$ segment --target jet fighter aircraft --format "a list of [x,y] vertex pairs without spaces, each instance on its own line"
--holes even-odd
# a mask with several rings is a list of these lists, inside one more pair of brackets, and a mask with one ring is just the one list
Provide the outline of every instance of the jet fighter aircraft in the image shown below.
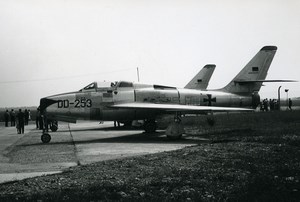
[[[187,87],[193,89],[182,89],[170,86],[142,84],[125,81],[113,82],[94,82],[90,84],[78,91],[60,94],[42,98],[40,101],[40,108],[45,118],[45,122],[54,122],[58,120],[76,123],[77,119],[108,121],[117,121],[144,120],[144,128],[145,132],[154,132],[156,129],[156,117],[163,114],[174,114],[174,122],[170,125],[166,131],[167,136],[173,138],[179,138],[184,132],[180,119],[182,114],[196,114],[205,112],[236,111],[251,111],[257,107],[260,101],[259,91],[263,82],[268,82],[285,81],[283,80],[265,80],[270,65],[277,50],[277,46],[266,46],[261,49],[239,73],[224,88],[215,90],[201,90],[197,89],[197,83],[190,81],[194,84],[188,84]],[[51,141],[51,137],[45,130],[41,137],[42,143],[47,143]]]

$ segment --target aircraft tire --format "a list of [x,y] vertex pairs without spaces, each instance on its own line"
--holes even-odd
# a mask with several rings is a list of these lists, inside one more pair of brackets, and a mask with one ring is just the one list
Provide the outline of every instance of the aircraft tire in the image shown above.
[[170,124],[166,130],[166,132],[165,133],[168,139],[175,140],[180,139],[185,132],[184,129],[183,124],[182,124],[179,122],[174,122]]
[[58,126],[56,124],[52,124],[50,127],[50,128],[52,132],[56,132],[58,130]]
[[41,137],[41,141],[44,143],[49,143],[51,139],[51,137],[48,133],[44,133]]

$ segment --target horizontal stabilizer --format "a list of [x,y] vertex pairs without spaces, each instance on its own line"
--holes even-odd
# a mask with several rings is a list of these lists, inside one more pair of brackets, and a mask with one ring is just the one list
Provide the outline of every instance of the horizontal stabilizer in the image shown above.
[[239,80],[239,81],[237,80],[233,82],[238,83],[242,83],[240,84],[247,83],[256,83],[271,82],[299,82],[295,80]]

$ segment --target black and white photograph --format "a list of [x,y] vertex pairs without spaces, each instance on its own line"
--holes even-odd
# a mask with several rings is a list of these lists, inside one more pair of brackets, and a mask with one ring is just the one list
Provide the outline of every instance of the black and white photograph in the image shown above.
[[224,0],[160,0],[0,0],[0,201],[206,201],[300,201],[300,11],[300,0]]

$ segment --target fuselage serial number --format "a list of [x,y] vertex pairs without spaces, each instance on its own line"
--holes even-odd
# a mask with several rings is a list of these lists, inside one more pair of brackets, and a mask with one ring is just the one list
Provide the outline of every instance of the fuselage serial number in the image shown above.
[[63,100],[59,100],[58,103],[58,108],[67,108],[74,106],[76,108],[83,108],[87,107],[88,108],[92,107],[92,101],[91,99],[87,99],[84,97],[79,98],[81,99],[75,99],[75,101],[73,102],[71,102],[67,99]]

